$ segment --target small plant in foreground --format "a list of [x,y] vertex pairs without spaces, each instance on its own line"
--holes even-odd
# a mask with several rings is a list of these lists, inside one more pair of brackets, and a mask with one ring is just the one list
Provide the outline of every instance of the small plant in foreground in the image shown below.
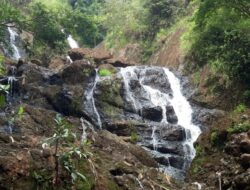
[[54,182],[55,186],[59,186],[59,174],[61,166],[69,173],[73,184],[77,179],[79,176],[82,180],[86,180],[85,176],[79,172],[77,170],[77,166],[74,161],[79,158],[79,159],[83,158],[87,158],[87,154],[82,153],[80,147],[78,147],[74,144],[76,140],[76,134],[72,132],[71,127],[59,114],[57,114],[55,119],[54,119],[56,124],[54,127],[54,135],[46,140],[46,142],[50,145],[54,145],[55,149],[54,155],[55,167],[55,175]]
[[139,137],[137,133],[136,132],[132,132],[130,138],[133,143],[136,143],[139,139]]

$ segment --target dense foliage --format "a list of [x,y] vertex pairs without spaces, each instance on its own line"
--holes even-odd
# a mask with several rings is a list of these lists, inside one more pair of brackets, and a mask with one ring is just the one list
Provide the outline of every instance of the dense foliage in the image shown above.
[[66,38],[65,34],[62,33],[60,24],[56,18],[57,16],[52,12],[45,8],[47,7],[41,3],[36,3],[31,6],[31,17],[32,21],[31,25],[31,29],[34,33],[34,35],[35,39],[44,42],[50,46],[52,48],[56,48],[59,44],[61,42]]
[[195,22],[194,29],[190,32],[194,33],[192,35],[193,44],[190,51],[193,57],[201,66],[207,63],[211,64],[215,69],[215,70],[224,74],[232,81],[241,82],[249,86],[250,82],[250,31],[250,2],[247,0],[202,0],[195,16]]
[[7,27],[11,27],[15,24],[16,27],[20,27],[21,21],[21,17],[22,19],[20,12],[9,3],[8,1],[4,0],[0,0],[0,5],[1,3],[0,10],[0,42],[6,43],[5,42],[5,37],[4,39],[5,32],[7,28]]

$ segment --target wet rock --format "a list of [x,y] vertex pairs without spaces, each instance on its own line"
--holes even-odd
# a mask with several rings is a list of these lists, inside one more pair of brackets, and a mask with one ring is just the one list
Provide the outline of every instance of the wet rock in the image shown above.
[[161,121],[163,117],[162,116],[162,110],[160,106],[156,106],[158,107],[145,107],[140,110],[140,115],[145,119],[147,119],[153,121],[159,122]]
[[161,139],[169,141],[182,141],[186,138],[185,129],[182,127],[178,125],[164,125],[166,126],[161,126],[161,130],[160,133]]
[[86,60],[79,60],[81,61],[76,61],[64,68],[62,72],[62,79],[65,84],[80,84],[78,83],[84,84],[89,82],[90,77],[94,77],[95,75],[95,69],[94,65],[90,64],[90,62]]
[[78,60],[80,60],[84,58],[94,59],[94,61],[99,62],[112,58],[112,55],[108,52],[104,50],[100,50],[85,48],[73,48],[75,49],[71,49],[68,53],[70,57],[73,61]]
[[133,122],[125,121],[115,121],[111,122],[104,124],[106,130],[107,130],[119,136],[130,136],[132,132],[136,130],[134,125]]
[[172,92],[170,85],[170,84],[166,75],[163,69],[161,68],[147,68],[149,69],[145,69],[141,74],[144,76],[142,82],[143,84],[151,87],[167,94]]
[[169,158],[169,162],[172,167],[177,168],[181,170],[183,169],[185,160],[184,159],[183,157],[174,156],[170,156]]
[[178,144],[180,143],[171,142],[173,143],[169,142],[164,143],[166,144],[158,144],[155,148],[153,144],[146,145],[142,145],[152,150],[154,150],[154,149],[159,152],[163,154],[173,154],[182,156],[184,155],[184,151],[182,145]]
[[80,118],[83,114],[84,116],[82,108],[83,106],[83,101],[84,90],[82,86],[80,85],[74,85],[72,86],[65,86],[57,92],[55,93],[47,93],[46,96],[48,100],[58,112],[62,113],[66,115],[79,116]]
[[170,164],[168,157],[164,156],[159,156],[161,157],[155,157],[155,160],[160,164],[165,166],[169,166]]
[[166,106],[166,113],[167,121],[172,124],[176,124],[178,122],[178,118],[175,113],[174,108],[171,106]]

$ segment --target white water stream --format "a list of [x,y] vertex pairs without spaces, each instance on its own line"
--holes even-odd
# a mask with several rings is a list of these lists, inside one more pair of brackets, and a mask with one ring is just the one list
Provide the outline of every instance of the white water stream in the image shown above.
[[94,113],[97,119],[97,123],[100,129],[102,129],[102,124],[99,112],[98,111],[95,104],[94,93],[94,91],[99,80],[100,80],[97,68],[96,70],[96,75],[94,83],[90,91],[88,92],[86,98],[87,96],[87,101],[91,102]]
[[8,27],[8,31],[10,35],[10,43],[13,51],[12,58],[15,60],[19,60],[17,59],[21,58],[21,56],[17,46],[16,45],[16,37],[19,35],[10,27]]
[[164,70],[169,80],[170,85],[172,90],[173,90],[173,97],[170,101],[173,107],[178,118],[178,124],[182,126],[187,130],[185,131],[190,131],[191,135],[190,138],[186,138],[186,143],[190,149],[190,155],[191,159],[193,159],[195,155],[195,150],[193,144],[197,139],[199,136],[201,132],[200,128],[192,123],[192,109],[189,103],[182,93],[179,79],[171,72],[167,69],[165,68]]
[[[195,157],[195,150],[193,144],[197,139],[201,132],[200,128],[192,123],[192,109],[188,101],[183,95],[181,91],[181,87],[179,79],[170,71],[166,68],[156,68],[161,70],[163,70],[169,82],[172,92],[171,94],[166,93],[162,90],[157,89],[149,85],[144,84],[144,82],[148,77],[146,71],[152,67],[144,67],[146,68],[138,67],[128,67],[126,68],[121,68],[120,75],[121,73],[124,83],[125,93],[128,101],[132,104],[137,113],[144,106],[140,104],[140,100],[137,99],[135,94],[131,89],[130,82],[132,81],[139,80],[140,85],[144,90],[143,98],[149,99],[155,107],[161,107],[162,111],[162,117],[161,124],[168,124],[166,110],[166,106],[172,106],[178,119],[177,125],[181,126],[185,129],[186,135],[186,139],[182,142],[185,155],[184,156],[186,159],[191,160]],[[153,146],[154,153],[159,155],[164,156],[163,154],[157,152],[157,146],[161,143],[161,139],[156,135],[157,126],[152,126],[152,133],[151,138],[152,138],[151,142]],[[168,172],[173,173],[175,169],[171,167],[165,168],[163,169],[167,174]],[[168,160],[168,156],[165,155],[166,159]],[[183,168],[187,168],[185,164]]]
[[[164,154],[157,151],[157,146],[168,146],[168,144],[163,144],[163,142],[159,135],[159,126],[166,126],[171,125],[176,127],[180,126],[184,128],[186,135],[184,140],[176,143],[180,143],[183,148],[184,155],[182,156],[185,161],[182,169],[185,170],[188,166],[195,155],[195,150],[193,144],[197,139],[201,132],[200,128],[192,123],[192,109],[187,99],[183,96],[180,81],[173,73],[166,68],[156,67],[142,67],[130,66],[132,67],[121,68],[118,75],[123,79],[125,99],[130,106],[134,111],[134,113],[141,115],[142,109],[146,106],[160,107],[162,112],[162,120],[156,124],[156,122],[152,122],[152,133],[150,138],[152,139],[150,143],[153,147],[153,154],[165,157],[168,164],[161,169],[166,173],[175,175],[178,169],[175,168],[170,165],[169,157],[172,154]],[[102,128],[102,122],[95,104],[94,93],[97,84],[101,79],[96,70],[96,77],[92,87],[87,94],[88,105],[92,105],[93,113],[94,114],[100,129]],[[173,107],[175,114],[178,119],[177,124],[168,123],[167,116],[167,107],[169,106]],[[160,77],[163,77],[163,84],[158,84],[160,80],[156,80]],[[153,71],[153,79],[147,74]],[[165,82],[167,86],[164,88]],[[146,99],[146,105],[144,104]],[[164,129],[168,131],[168,128]]]
[[73,39],[72,35],[69,35],[67,38],[68,43],[71,49],[72,48],[79,48],[79,46],[76,40]]

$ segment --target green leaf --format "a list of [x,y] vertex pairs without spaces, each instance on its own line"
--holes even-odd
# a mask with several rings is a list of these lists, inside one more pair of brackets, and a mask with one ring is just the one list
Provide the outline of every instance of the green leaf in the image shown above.
[[77,174],[81,179],[86,181],[87,180],[85,176],[79,172],[76,172]]
[[20,116],[24,114],[24,107],[22,106],[20,106],[18,112],[19,117]]
[[4,95],[2,93],[0,96],[0,106],[1,108],[5,106],[6,104],[6,100]]
[[77,177],[77,174],[75,173],[71,173],[72,180],[75,181],[76,181]]

